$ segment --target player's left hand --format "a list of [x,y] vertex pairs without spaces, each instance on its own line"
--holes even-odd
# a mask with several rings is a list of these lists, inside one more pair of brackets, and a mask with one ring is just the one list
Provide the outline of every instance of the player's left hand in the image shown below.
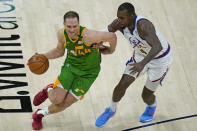
[[130,64],[128,65],[132,66],[132,68],[128,70],[132,72],[129,73],[132,74],[138,73],[138,74],[144,69],[145,65],[144,63],[141,62],[137,63]]

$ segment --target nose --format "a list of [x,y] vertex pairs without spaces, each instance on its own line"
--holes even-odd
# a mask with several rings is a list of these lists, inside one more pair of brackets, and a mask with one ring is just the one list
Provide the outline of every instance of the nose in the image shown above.
[[73,32],[74,32],[74,28],[71,28],[70,31]]
[[71,28],[70,31],[73,32],[74,30],[74,28]]

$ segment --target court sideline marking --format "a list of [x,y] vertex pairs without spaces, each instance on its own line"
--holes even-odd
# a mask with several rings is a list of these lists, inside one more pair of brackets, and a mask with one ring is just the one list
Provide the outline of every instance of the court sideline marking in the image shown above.
[[197,114],[195,114],[193,115],[187,116],[175,118],[167,120],[162,121],[149,124],[144,125],[131,128],[123,130],[121,131],[129,131],[138,129],[147,127],[151,126],[165,123],[174,121],[179,120],[186,119],[194,117],[197,117]]

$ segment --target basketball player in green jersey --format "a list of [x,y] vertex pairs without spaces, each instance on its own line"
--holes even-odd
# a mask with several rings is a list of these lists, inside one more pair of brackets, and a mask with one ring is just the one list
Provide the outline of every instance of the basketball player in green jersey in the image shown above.
[[[79,25],[79,15],[73,11],[68,11],[64,16],[64,29],[59,30],[57,34],[58,40],[57,47],[48,52],[44,55],[49,59],[54,59],[63,56],[65,52],[65,47],[67,50],[67,57],[61,69],[61,72],[57,78],[54,84],[51,84],[46,87],[35,96],[33,102],[34,105],[37,106],[44,102],[48,97],[52,104],[42,109],[38,109],[34,112],[33,116],[33,121],[32,126],[34,130],[38,130],[42,128],[42,118],[47,115],[52,114],[63,111],[74,103],[83,98],[85,94],[93,83],[97,77],[100,71],[100,67],[101,57],[99,51],[100,50],[107,53],[104,54],[110,54],[114,52],[116,45],[117,38],[115,34],[110,32],[103,32],[91,30],[88,29]],[[105,46],[101,44],[103,42],[109,42],[109,46]],[[100,43],[93,47],[97,48],[91,48],[96,43]]]

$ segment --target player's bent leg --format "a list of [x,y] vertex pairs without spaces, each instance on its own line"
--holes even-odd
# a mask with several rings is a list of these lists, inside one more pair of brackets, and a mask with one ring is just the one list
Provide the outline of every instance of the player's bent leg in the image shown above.
[[66,90],[60,87],[55,87],[55,89],[54,87],[52,91],[51,89],[48,93],[49,100],[50,100],[52,104],[59,104],[63,102],[67,92]]
[[[135,78],[126,74],[124,74],[121,79],[117,86],[115,88],[113,94],[113,101],[116,102],[120,101],[120,100],[124,95],[126,91],[126,90],[129,86],[130,84],[134,82]],[[101,114],[97,119],[95,123],[96,126],[99,127],[103,127],[111,117],[115,114],[116,110],[117,109],[113,110],[112,107],[107,107],[104,112],[104,113]]]
[[142,98],[145,103],[149,105],[150,105],[154,104],[155,100],[155,98],[154,91],[149,90],[146,86],[144,86],[142,94]]
[[129,86],[129,85],[135,81],[135,78],[132,76],[125,74],[123,74],[123,75],[117,86],[115,88],[113,92],[113,98],[112,98],[114,102],[117,102],[121,100],[121,99],[124,95],[126,91],[126,90]]
[[[146,87],[145,85],[142,93],[142,97],[143,101],[147,104],[147,106],[144,113],[142,114],[140,118],[140,122],[148,122],[152,121],[156,110],[156,102],[154,92],[158,86],[158,83],[152,83],[152,84],[151,88],[149,85],[151,84],[146,84]],[[150,82],[152,81],[148,80],[146,80]]]
[[34,106],[37,106],[44,102],[48,97],[48,89],[51,88],[52,89],[53,88],[53,84],[50,84],[48,85],[41,91],[36,94],[33,101]]
[[95,123],[96,126],[101,128],[102,127],[106,124],[109,119],[113,117],[116,112],[117,111],[113,112],[115,111],[111,111],[113,110],[109,107],[107,107],[103,113],[98,117]]
[[65,99],[64,99],[63,103],[62,103],[65,108],[66,108],[70,106],[79,100],[71,94],[69,93]]
[[68,94],[62,102],[58,104],[51,104],[48,109],[49,109],[49,113],[52,114],[60,112],[64,110],[70,106],[74,103],[78,101],[79,100],[75,98],[72,94],[68,93]]
[[35,114],[34,112],[32,116],[33,119],[32,126],[34,130],[40,130],[42,127],[42,118],[46,115],[52,114],[60,112],[64,110],[70,106],[74,103],[78,101],[79,100],[75,98],[72,94],[68,93],[67,95],[61,103],[57,104],[52,104],[48,107],[45,108],[41,110],[41,109],[36,110]]
[[147,105],[147,106],[145,111],[140,118],[140,121],[143,122],[147,122],[152,121],[156,110],[156,101],[154,93],[159,86],[160,85],[162,85],[162,81],[163,81],[168,71],[168,69],[171,63],[171,60],[165,64],[169,66],[163,66],[155,68],[151,68],[155,66],[152,66],[152,64],[157,63],[159,62],[153,60],[152,63],[149,64],[148,73],[148,78],[145,85],[144,89],[142,93],[142,97],[144,101]]

